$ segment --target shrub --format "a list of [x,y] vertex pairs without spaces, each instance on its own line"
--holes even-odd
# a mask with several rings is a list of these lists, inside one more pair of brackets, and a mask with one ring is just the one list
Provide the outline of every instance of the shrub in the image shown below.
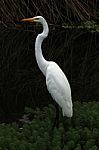
[[[55,110],[54,106],[50,105],[41,109],[32,110],[32,115],[34,116],[31,122],[27,123],[24,123],[22,127],[20,129],[15,123],[13,124],[1,124],[0,127],[0,150],[73,150],[71,149],[78,150],[82,150],[80,149],[89,150],[98,150],[99,142],[99,108],[99,103],[97,102],[93,102],[85,103],[75,102],[74,105],[74,115],[73,117],[69,119],[65,117],[62,117],[61,113],[60,116],[59,128],[55,127],[52,131],[52,126],[54,121],[55,115]],[[27,108],[28,112],[29,114],[29,108],[28,110]]]

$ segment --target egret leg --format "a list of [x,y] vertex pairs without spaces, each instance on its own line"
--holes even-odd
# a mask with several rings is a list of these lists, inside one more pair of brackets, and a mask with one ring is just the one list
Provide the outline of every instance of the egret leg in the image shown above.
[[58,129],[59,127],[59,108],[58,104],[55,104],[56,110],[56,114],[54,122],[52,129],[56,126]]

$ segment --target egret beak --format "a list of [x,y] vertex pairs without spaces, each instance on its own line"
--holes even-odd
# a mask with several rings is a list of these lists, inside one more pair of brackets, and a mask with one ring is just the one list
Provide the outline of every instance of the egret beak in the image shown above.
[[37,20],[37,18],[35,17],[31,18],[26,18],[21,20],[21,21],[26,22],[36,22]]

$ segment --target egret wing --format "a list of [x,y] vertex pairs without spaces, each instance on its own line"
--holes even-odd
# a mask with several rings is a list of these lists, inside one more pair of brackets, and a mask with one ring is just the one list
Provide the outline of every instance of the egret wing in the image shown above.
[[47,69],[46,76],[46,82],[47,88],[49,92],[55,101],[59,104],[63,111],[63,115],[65,115],[69,116],[70,112],[71,110],[72,112],[72,106],[71,95],[71,91],[69,83],[65,75],[58,65],[57,64],[53,62],[53,63],[50,64]]

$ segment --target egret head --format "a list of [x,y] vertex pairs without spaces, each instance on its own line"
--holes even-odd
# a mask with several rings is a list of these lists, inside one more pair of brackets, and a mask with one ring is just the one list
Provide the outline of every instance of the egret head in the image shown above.
[[41,16],[35,16],[37,17],[30,18],[26,18],[21,20],[21,21],[26,22],[37,22],[42,24],[43,28],[43,36],[44,38],[47,37],[49,30],[46,20]]

